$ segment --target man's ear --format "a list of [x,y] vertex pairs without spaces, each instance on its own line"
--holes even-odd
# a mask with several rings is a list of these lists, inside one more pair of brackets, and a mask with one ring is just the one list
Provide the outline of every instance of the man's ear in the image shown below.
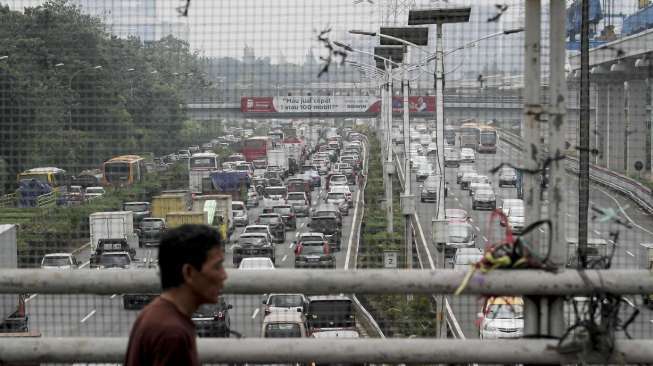
[[191,264],[186,263],[182,265],[182,274],[184,281],[184,283],[188,283],[192,282],[192,272],[194,269]]

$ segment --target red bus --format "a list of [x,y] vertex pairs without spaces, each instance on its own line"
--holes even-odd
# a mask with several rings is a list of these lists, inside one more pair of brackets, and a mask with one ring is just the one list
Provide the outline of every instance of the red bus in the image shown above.
[[241,153],[245,156],[246,161],[251,162],[258,159],[266,159],[268,150],[272,150],[272,138],[268,136],[256,136],[244,140]]

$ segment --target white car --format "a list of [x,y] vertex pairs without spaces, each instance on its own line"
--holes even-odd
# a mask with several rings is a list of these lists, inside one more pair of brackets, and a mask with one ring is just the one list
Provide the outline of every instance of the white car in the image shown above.
[[45,255],[42,260],[41,265],[41,269],[74,269],[78,268],[78,262],[74,255],[70,253],[51,253]]
[[453,262],[453,270],[469,270],[471,264],[477,263],[479,261],[483,258],[483,250],[479,248],[459,248],[456,252]]
[[475,153],[473,149],[469,148],[462,148],[460,154],[461,162],[473,163],[475,160]]
[[508,214],[509,209],[513,207],[524,207],[524,203],[522,199],[521,199],[505,198],[507,199],[503,199],[501,207],[503,214],[507,216]]
[[486,339],[519,338],[523,336],[524,320],[524,311],[523,300],[521,297],[499,296],[488,298],[483,306],[482,313],[479,313],[480,323],[480,339]]
[[348,201],[349,207],[353,207],[353,195],[351,191],[349,186],[345,185],[335,185],[330,187],[330,192],[328,193],[343,193]]
[[507,214],[508,222],[513,233],[521,233],[524,227],[525,223],[525,211],[524,207],[513,207],[508,210]]
[[92,187],[87,187],[85,190],[85,200],[89,200],[103,196],[106,193],[104,188],[99,186],[90,186]]
[[303,294],[283,293],[273,293],[266,295],[262,302],[264,306],[263,314],[266,316],[272,313],[297,312],[305,313],[308,305],[308,300]]
[[249,257],[242,259],[238,268],[241,270],[274,270],[275,267],[271,259],[266,257]]

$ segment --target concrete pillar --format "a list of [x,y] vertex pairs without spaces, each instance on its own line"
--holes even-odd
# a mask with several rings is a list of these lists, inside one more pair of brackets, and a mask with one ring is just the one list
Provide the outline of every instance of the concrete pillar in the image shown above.
[[647,149],[647,141],[649,141],[650,133],[647,125],[648,115],[647,108],[648,100],[647,90],[648,86],[645,80],[644,79],[626,81],[626,107],[625,112],[627,117],[625,121],[624,135],[626,135],[626,145],[625,168],[627,174],[636,174],[635,166],[635,162],[639,161],[645,164],[650,153]]
[[607,128],[605,139],[605,147],[603,154],[607,160],[606,167],[617,172],[625,173],[625,148],[626,144],[625,137],[625,112],[626,108],[624,86],[623,82],[606,83],[607,95]]

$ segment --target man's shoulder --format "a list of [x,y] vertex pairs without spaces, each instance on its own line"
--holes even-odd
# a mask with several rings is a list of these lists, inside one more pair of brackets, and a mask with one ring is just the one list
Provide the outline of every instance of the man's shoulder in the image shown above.
[[138,322],[141,327],[155,328],[170,330],[174,330],[174,334],[186,333],[185,329],[190,325],[190,319],[188,319],[175,308],[174,305],[158,297],[144,308],[138,318]]

